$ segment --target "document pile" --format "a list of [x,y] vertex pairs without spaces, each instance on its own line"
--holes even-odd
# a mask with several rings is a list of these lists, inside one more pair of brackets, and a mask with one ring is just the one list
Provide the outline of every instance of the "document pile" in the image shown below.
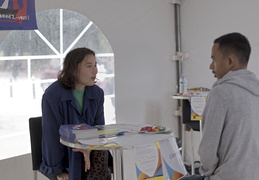
[[99,133],[97,128],[84,123],[80,124],[73,124],[61,125],[59,131],[59,135],[60,133],[61,139],[71,142],[75,142],[79,139],[88,139],[97,138],[99,137]]

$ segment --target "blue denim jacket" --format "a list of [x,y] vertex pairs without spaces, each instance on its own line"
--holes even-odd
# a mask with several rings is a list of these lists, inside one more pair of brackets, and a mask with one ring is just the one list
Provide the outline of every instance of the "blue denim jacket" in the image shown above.
[[65,124],[71,124],[86,123],[93,126],[96,125],[104,125],[104,110],[103,106],[104,100],[104,93],[102,89],[96,85],[90,87],[86,87],[84,98],[83,113],[81,114],[78,108],[71,89],[67,89],[62,86],[58,81],[56,81],[48,87],[43,95],[42,102],[42,163],[40,169],[41,172],[46,175],[57,175],[65,171],[69,171],[69,179],[77,180],[81,180],[83,157],[82,153],[78,152],[73,152],[71,148],[65,146],[60,143],[59,126]]

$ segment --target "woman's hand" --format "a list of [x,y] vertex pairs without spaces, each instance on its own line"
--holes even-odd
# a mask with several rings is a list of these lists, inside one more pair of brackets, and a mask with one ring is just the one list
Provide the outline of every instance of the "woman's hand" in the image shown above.
[[62,174],[57,175],[57,179],[60,180],[69,180],[69,177],[68,173],[60,173]]
[[90,170],[90,154],[91,150],[81,149],[73,149],[74,152],[82,152],[84,156],[85,166],[85,172],[87,172],[87,170]]

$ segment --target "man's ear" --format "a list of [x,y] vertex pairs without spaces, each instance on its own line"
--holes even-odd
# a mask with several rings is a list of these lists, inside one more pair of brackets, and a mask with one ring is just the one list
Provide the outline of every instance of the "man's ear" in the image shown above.
[[238,61],[236,57],[232,55],[229,55],[228,58],[228,64],[230,69],[233,70],[235,69],[238,63]]
[[229,55],[228,57],[228,61],[229,69],[233,71],[240,69],[241,69],[242,65],[240,63],[238,59],[235,55]]

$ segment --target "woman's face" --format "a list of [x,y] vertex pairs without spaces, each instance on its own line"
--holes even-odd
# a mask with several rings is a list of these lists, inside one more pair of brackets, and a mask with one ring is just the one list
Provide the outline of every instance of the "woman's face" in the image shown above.
[[75,88],[79,90],[81,90],[85,88],[85,86],[93,86],[95,83],[96,78],[96,74],[98,73],[96,60],[94,55],[86,55],[82,62],[78,64],[78,69],[77,74],[78,82]]

